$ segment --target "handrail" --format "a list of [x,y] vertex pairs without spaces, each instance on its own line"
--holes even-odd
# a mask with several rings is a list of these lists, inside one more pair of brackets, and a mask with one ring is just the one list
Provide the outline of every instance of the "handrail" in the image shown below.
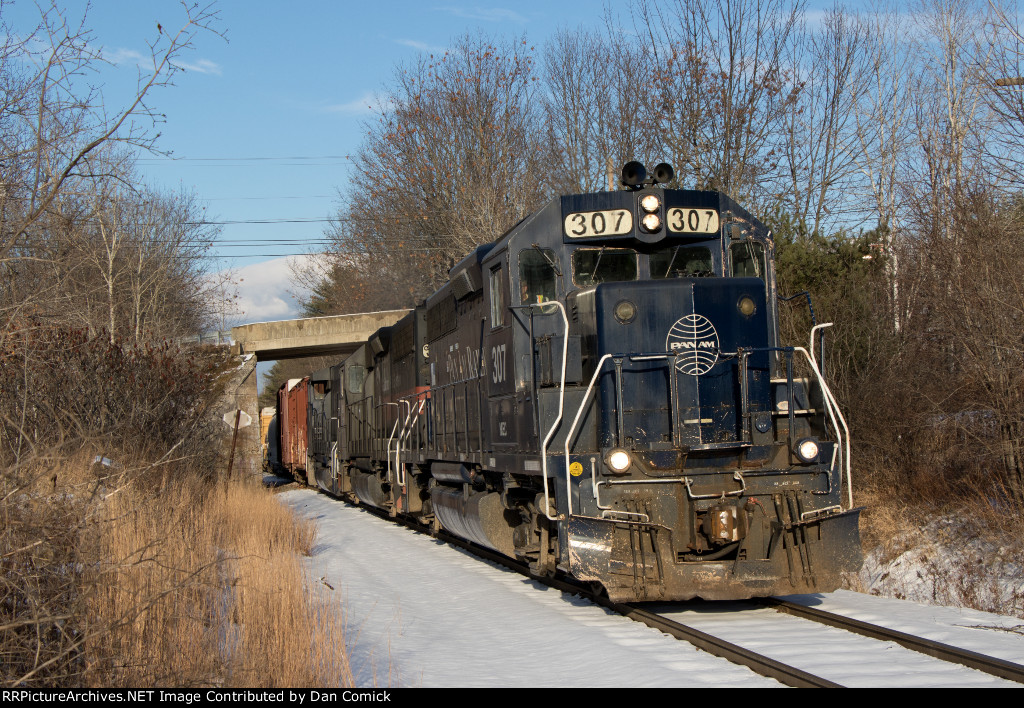
[[[391,434],[388,439],[386,451],[387,467],[386,474],[389,484],[392,480],[391,469],[391,444],[398,426],[399,420],[399,416],[397,416]],[[399,403],[393,402],[384,402],[384,406],[394,406],[400,408]]]
[[[825,382],[816,363],[804,347],[793,347],[793,351],[800,351],[807,359],[821,386],[825,405],[837,436],[837,447],[843,446],[846,453],[846,462],[845,467],[849,508],[853,509],[852,482],[852,459],[849,429],[836,400],[830,389]],[[842,426],[842,432],[836,421],[837,416]],[[840,475],[842,478],[842,460],[840,464],[841,469]],[[843,439],[845,432],[845,446]]]
[[336,488],[337,485],[338,477],[338,442],[336,441],[331,444],[331,460],[330,458],[332,480]]
[[[526,306],[517,306],[509,309],[518,309],[524,307],[541,308],[541,315],[554,314],[550,312],[544,312],[543,308],[557,307],[559,313],[561,314],[564,326],[558,413],[556,418],[546,435],[541,446],[541,455],[543,486],[545,502],[544,514],[549,520],[556,521],[565,518],[558,515],[552,516],[550,512],[550,494],[548,481],[547,448],[563,418],[569,330],[569,323],[564,305],[558,299],[541,303],[531,303]],[[571,509],[571,495],[567,486],[567,494]],[[539,401],[535,398],[534,404],[539,410]],[[566,473],[568,477],[568,467]]]
[[830,327],[835,323],[829,322],[828,323],[824,323],[813,326],[810,333],[810,351],[811,359],[816,361],[815,348],[815,334],[818,330]]
[[[401,461],[401,452],[415,427],[417,421],[422,413],[426,403],[426,399],[420,399],[418,406],[414,407],[405,397],[399,401],[409,406],[409,410],[396,446],[396,463],[398,467],[398,482],[400,486],[406,486],[405,468]],[[415,409],[415,415],[412,414]]]
[[572,502],[569,451],[570,445],[578,423],[595,384],[602,371],[604,363],[613,357],[613,354],[604,354],[596,365],[594,373],[584,395],[572,424],[566,436],[564,453],[565,463],[565,471],[567,495],[567,513],[570,518],[572,515]]
[[398,403],[407,405],[408,411],[397,441],[395,449],[396,479],[399,486],[405,486],[406,482],[404,472],[404,467],[401,462],[401,451],[402,443],[412,410],[411,404],[406,399],[399,399]]

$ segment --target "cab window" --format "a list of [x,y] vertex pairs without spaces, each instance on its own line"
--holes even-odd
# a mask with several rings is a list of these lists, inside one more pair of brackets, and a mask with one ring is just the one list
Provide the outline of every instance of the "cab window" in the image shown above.
[[554,252],[548,249],[528,249],[521,252],[519,256],[521,299],[522,304],[545,302],[556,300],[556,262]]
[[490,270],[489,279],[491,328],[496,328],[502,326],[503,322],[504,301],[501,283],[501,271],[500,266]]
[[707,277],[715,275],[711,251],[708,247],[696,247],[676,246],[655,252],[650,255],[650,270],[652,279],[674,278],[681,277]]
[[348,390],[355,394],[362,393],[366,371],[363,366],[353,365],[348,368]]
[[630,281],[638,279],[637,252],[630,249],[582,248],[572,252],[573,282],[580,287],[588,287],[605,282]]
[[750,240],[731,244],[730,248],[732,265],[732,277],[756,277],[766,281],[765,250],[763,244]]

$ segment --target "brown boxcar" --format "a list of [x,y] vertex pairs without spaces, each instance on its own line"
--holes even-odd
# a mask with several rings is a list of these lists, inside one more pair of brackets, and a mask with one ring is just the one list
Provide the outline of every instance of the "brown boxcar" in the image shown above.
[[278,417],[280,425],[281,454],[281,465],[285,471],[298,478],[304,477],[306,473],[307,457],[307,432],[308,376],[301,379],[291,379],[281,386],[278,393]]

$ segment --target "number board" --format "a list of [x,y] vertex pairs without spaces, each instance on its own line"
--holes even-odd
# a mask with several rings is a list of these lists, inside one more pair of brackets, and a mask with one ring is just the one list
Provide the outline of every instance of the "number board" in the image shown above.
[[564,228],[567,235],[574,238],[622,235],[633,233],[633,217],[631,212],[624,209],[598,211],[569,213],[564,220]]
[[693,208],[682,208],[677,207],[668,209],[667,216],[667,224],[669,231],[676,233],[714,234],[718,232],[720,227],[719,213],[715,209]]

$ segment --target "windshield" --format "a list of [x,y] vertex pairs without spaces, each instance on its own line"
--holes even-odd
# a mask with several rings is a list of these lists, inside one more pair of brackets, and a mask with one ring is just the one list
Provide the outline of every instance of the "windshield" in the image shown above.
[[576,285],[582,287],[588,287],[604,282],[627,281],[636,280],[638,275],[637,264],[637,252],[630,249],[588,248],[583,248],[572,252],[573,280]]
[[650,263],[651,279],[686,277],[706,277],[715,275],[711,250],[705,247],[676,246],[655,252],[650,255]]

